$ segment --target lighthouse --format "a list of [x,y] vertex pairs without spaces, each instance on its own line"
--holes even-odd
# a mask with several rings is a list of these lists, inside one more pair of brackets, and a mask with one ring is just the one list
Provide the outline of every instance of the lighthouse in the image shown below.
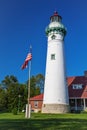
[[62,17],[56,12],[54,12],[54,13],[50,18],[50,22],[48,26],[46,27],[47,43],[47,54],[46,67],[45,78],[44,93],[42,109],[42,113],[65,113],[69,112],[69,103],[68,90],[66,78],[65,62],[64,53],[64,38],[66,34],[66,29],[64,25],[63,25],[61,21],[62,21]]

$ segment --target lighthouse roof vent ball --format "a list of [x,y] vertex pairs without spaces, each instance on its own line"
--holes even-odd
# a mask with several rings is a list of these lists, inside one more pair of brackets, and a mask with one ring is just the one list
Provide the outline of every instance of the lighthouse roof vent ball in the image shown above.
[[59,15],[58,14],[55,10],[54,14],[50,17],[50,24],[47,26],[45,32],[46,30],[46,34],[47,36],[50,35],[51,32],[55,32],[56,30],[57,33],[61,33],[61,31],[64,36],[66,35],[66,30],[65,26],[61,23],[62,19],[63,18]]

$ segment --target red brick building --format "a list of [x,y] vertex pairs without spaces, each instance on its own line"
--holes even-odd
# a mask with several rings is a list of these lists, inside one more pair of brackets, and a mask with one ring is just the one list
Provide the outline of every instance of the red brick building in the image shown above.
[[35,96],[31,98],[30,97],[30,102],[32,111],[36,112],[41,111],[43,100],[43,94],[42,94]]
[[[71,111],[76,110],[85,110],[87,107],[87,71],[85,71],[84,76],[78,76],[68,77],[67,80],[68,85],[69,99],[70,109]],[[31,107],[33,111],[38,112],[36,111],[41,111],[43,100],[43,94],[40,94],[40,95],[32,97],[33,98],[30,98]]]

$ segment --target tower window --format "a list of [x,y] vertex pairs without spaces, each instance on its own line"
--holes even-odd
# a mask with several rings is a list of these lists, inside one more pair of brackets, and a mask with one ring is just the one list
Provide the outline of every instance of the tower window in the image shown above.
[[51,60],[55,60],[55,54],[51,54]]

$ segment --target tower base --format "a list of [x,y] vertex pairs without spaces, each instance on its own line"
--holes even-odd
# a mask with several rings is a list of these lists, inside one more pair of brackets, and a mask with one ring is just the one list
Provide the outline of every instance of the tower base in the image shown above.
[[68,113],[69,111],[69,105],[65,104],[43,104],[42,107],[42,113],[55,113],[53,114],[62,113]]

